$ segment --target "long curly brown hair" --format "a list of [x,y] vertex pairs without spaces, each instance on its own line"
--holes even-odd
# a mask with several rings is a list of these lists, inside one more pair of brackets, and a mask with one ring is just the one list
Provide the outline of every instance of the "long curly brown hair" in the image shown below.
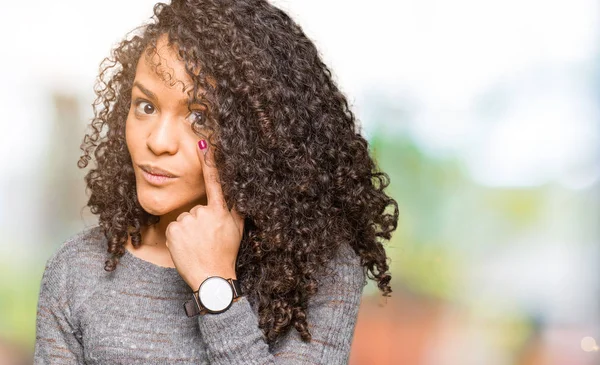
[[[87,173],[85,180],[91,195],[87,204],[93,214],[99,214],[99,223],[108,239],[108,252],[113,255],[106,261],[105,270],[114,271],[130,234],[134,247],[141,245],[140,227],[158,222],[160,218],[145,211],[137,200],[134,170],[125,139],[125,123],[131,103],[131,91],[138,61],[143,51],[156,52],[156,40],[167,33],[169,43],[175,46],[194,85],[189,103],[202,104],[208,109],[201,128],[211,130],[210,143],[227,203],[246,217],[244,234],[239,250],[236,273],[249,299],[258,306],[259,326],[270,344],[294,326],[305,342],[310,340],[306,314],[308,300],[317,290],[317,275],[333,258],[341,243],[348,242],[360,259],[368,278],[376,281],[384,296],[391,296],[388,259],[381,241],[390,239],[398,220],[398,205],[384,190],[389,184],[389,175],[378,170],[346,99],[333,81],[331,72],[321,59],[315,46],[287,14],[264,0],[173,0],[171,4],[156,3],[151,21],[128,34],[102,62],[95,88],[94,117],[81,146],[83,154],[78,162],[80,168],[86,167],[93,154],[98,166]],[[194,122],[191,126],[197,134],[199,126]]]

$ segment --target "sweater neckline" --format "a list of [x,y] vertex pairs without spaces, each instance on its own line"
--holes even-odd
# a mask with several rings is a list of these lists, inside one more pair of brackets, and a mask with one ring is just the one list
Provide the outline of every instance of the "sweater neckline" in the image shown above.
[[125,252],[120,261],[126,266],[137,273],[141,273],[152,280],[166,284],[171,288],[177,288],[185,292],[192,291],[188,285],[180,275],[177,269],[173,267],[169,267],[161,266],[145,260],[136,256],[125,247]]
[[131,263],[133,265],[142,269],[146,272],[154,272],[163,275],[175,276],[179,277],[179,273],[175,267],[167,267],[155,264],[151,262],[138,257],[125,248],[125,252],[121,259],[127,263]]

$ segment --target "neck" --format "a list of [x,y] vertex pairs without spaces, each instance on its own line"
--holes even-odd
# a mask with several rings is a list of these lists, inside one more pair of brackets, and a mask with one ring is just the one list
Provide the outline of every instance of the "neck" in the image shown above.
[[160,247],[167,249],[166,244],[166,230],[169,224],[177,220],[180,214],[191,211],[190,210],[198,204],[206,205],[206,198],[204,198],[199,201],[194,202],[183,206],[170,212],[160,216],[160,220],[158,223],[141,227],[142,243],[144,245],[150,245]]

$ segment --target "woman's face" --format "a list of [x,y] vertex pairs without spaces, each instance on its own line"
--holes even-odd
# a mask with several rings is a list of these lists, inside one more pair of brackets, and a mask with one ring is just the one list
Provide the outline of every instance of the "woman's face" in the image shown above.
[[[197,204],[206,204],[206,197],[201,165],[197,153],[199,137],[191,129],[192,121],[197,117],[204,118],[202,105],[192,105],[190,114],[187,107],[188,94],[182,90],[182,83],[174,81],[181,80],[185,85],[185,91],[192,88],[192,83],[184,68],[184,64],[178,60],[175,51],[167,46],[166,37],[162,36],[157,43],[157,54],[152,55],[154,64],[161,63],[155,71],[151,66],[144,51],[138,63],[131,97],[132,101],[126,123],[126,143],[131,156],[135,173],[138,200],[146,212],[160,216],[172,212],[175,220],[182,211],[188,211]],[[175,176],[171,178],[156,178],[144,171],[153,168],[159,168]],[[167,76],[166,81],[158,74],[165,71],[172,75],[171,79]]]

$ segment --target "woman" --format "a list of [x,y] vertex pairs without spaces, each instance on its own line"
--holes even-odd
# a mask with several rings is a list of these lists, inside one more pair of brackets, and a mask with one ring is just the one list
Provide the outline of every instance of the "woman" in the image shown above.
[[[152,22],[121,42],[101,68],[90,134],[85,136],[79,166],[83,168],[94,156],[97,166],[86,175],[90,211],[99,215],[99,223],[67,239],[46,264],[39,295],[35,363],[88,364],[180,363],[185,364],[340,364],[347,363],[365,277],[374,279],[385,297],[391,295],[387,259],[381,239],[389,240],[398,223],[398,204],[383,191],[390,179],[376,168],[346,100],[332,80],[330,71],[322,62],[314,45],[285,13],[263,0],[173,0],[170,5],[156,4]],[[383,213],[391,205],[393,213]]]

